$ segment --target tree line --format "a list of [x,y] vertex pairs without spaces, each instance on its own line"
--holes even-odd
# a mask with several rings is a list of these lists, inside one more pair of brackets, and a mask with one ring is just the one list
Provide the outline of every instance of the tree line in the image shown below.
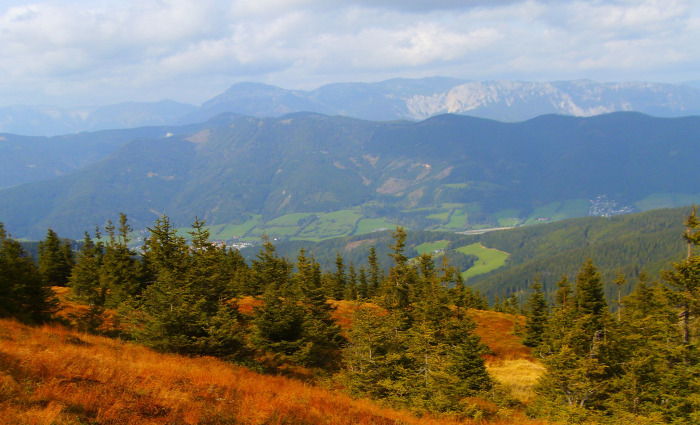
[[[87,232],[77,256],[50,230],[40,245],[37,265],[0,225],[0,314],[35,323],[52,319],[58,306],[51,285],[69,285],[74,295],[90,307],[74,318],[79,329],[131,339],[162,351],[191,355],[213,355],[265,371],[279,372],[291,364],[339,377],[348,392],[423,411],[476,414],[466,400],[494,388],[481,356],[488,351],[476,335],[467,310],[489,308],[483,297],[462,283],[458,272],[444,256],[438,263],[428,254],[410,260],[406,254],[406,232],[397,227],[387,253],[391,263],[387,272],[379,266],[376,249],[370,248],[366,266],[347,265],[337,252],[334,267],[325,271],[312,255],[301,248],[295,261],[280,256],[269,240],[249,263],[235,250],[218,248],[211,242],[204,222],[196,219],[188,238],[178,236],[167,217],[157,219],[139,252],[129,249],[131,229],[123,213],[117,226],[110,223],[92,237]],[[685,220],[686,257],[674,263],[655,280],[641,272],[633,286],[622,272],[611,282],[616,291],[607,298],[601,273],[589,258],[574,276],[562,275],[549,302],[539,278],[535,275],[524,311],[527,318],[522,340],[546,368],[536,388],[537,398],[527,407],[530,415],[574,422],[700,423],[700,337],[700,254],[700,222],[694,210]],[[328,300],[353,301],[352,324],[342,331],[333,316],[336,304]],[[519,304],[512,295],[498,302],[499,310],[518,314]],[[253,311],[244,311],[243,300]]]
[[609,311],[600,273],[590,258],[580,269],[573,283],[564,275],[558,282],[551,309],[546,301],[539,280],[535,279],[528,301],[524,343],[533,348],[533,354],[541,360],[546,369],[537,386],[538,397],[530,408],[532,414],[569,422],[595,422],[657,424],[663,423],[684,424],[700,424],[700,324],[697,320],[700,306],[700,255],[695,251],[700,242],[700,223],[695,210],[687,217],[684,237],[687,247],[685,259],[671,264],[670,268],[661,272],[661,279],[652,281],[646,273],[641,273],[630,295],[622,297],[622,288],[629,284],[623,273],[619,273],[613,283],[618,291],[612,302],[618,307],[614,314]]
[[[351,393],[384,400],[391,404],[438,412],[465,410],[465,398],[489,390],[492,385],[481,356],[488,351],[473,332],[475,326],[466,311],[470,308],[486,308],[485,299],[462,284],[458,271],[445,260],[438,264],[427,254],[412,262],[405,255],[406,232],[397,227],[390,250],[391,266],[387,272],[380,267],[375,247],[370,248],[366,267],[347,265],[338,253],[333,268],[326,270],[302,248],[295,261],[278,255],[274,245],[266,238],[257,256],[247,263],[237,250],[218,247],[211,242],[204,222],[196,219],[188,238],[179,236],[167,217],[157,218],[138,253],[130,248],[132,229],[123,213],[117,224],[108,223],[102,232],[86,233],[79,252],[74,257],[51,229],[40,247],[37,267],[14,239],[3,236],[3,243],[15,248],[15,258],[31,270],[36,281],[30,282],[19,275],[7,281],[7,287],[42,287],[50,308],[34,322],[48,321],[58,306],[50,286],[69,285],[75,298],[89,306],[87,310],[72,317],[80,330],[130,339],[162,351],[190,355],[212,355],[268,372],[282,372],[291,365],[303,366],[320,374],[336,375]],[[343,332],[333,317],[334,301],[350,301],[352,314],[351,326]],[[5,309],[0,314],[19,316]],[[1,298],[11,304],[13,295]],[[241,307],[243,300],[252,313]],[[3,247],[3,255],[11,253]]]

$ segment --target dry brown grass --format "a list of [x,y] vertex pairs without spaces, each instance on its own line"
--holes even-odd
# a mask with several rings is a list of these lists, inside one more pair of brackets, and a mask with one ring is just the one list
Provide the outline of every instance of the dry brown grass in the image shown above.
[[[144,347],[107,338],[77,333],[60,326],[29,327],[10,320],[0,320],[0,423],[5,424],[195,424],[438,424],[472,423],[429,417],[418,418],[406,412],[386,408],[367,400],[354,400],[346,395],[281,377],[265,376],[208,357],[188,358],[157,353]],[[539,424],[544,422],[529,421],[517,416],[491,422],[500,425],[520,423]]]
[[485,356],[487,370],[494,379],[511,389],[513,397],[523,403],[529,403],[534,397],[534,386],[544,370],[543,366],[532,357],[530,348],[522,345],[521,340],[515,333],[516,326],[524,326],[525,318],[521,316],[515,316],[510,314],[488,311],[471,310],[472,316],[477,325],[475,332],[480,336],[482,340],[491,349],[492,354]]
[[499,362],[506,360],[528,359],[532,360],[531,353],[531,349],[523,345],[519,336],[515,335],[515,329],[516,325],[523,327],[525,321],[524,317],[492,311],[472,310],[469,311],[474,321],[477,325],[475,331],[486,345],[491,349],[492,354],[486,357],[487,363],[494,361]]

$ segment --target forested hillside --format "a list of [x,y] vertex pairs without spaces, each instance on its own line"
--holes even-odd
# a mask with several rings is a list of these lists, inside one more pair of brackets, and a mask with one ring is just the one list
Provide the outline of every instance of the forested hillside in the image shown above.
[[107,158],[84,169],[53,180],[1,190],[0,218],[19,236],[38,239],[49,226],[63,236],[79,238],[84,230],[104,225],[116,210],[126,212],[135,228],[143,230],[157,215],[168,214],[179,228],[189,225],[192,217],[200,216],[212,225],[231,226],[226,237],[257,238],[263,233],[279,238],[316,240],[368,232],[394,224],[413,229],[460,231],[488,227],[506,227],[587,215],[605,215],[696,203],[699,195],[696,186],[700,117],[661,119],[634,113],[620,113],[588,118],[544,116],[524,122],[511,124],[455,115],[438,116],[421,122],[374,122],[306,113],[263,119],[224,114],[205,124],[173,130],[156,138],[142,138],[126,144]]
[[[572,219],[474,235],[465,235],[443,232],[419,232],[407,231],[406,253],[410,257],[417,257],[424,252],[447,256],[455,267],[462,273],[479,264],[460,253],[459,249],[474,244],[508,253],[504,264],[489,272],[469,275],[466,284],[480,291],[492,304],[496,296],[502,299],[515,294],[520,302],[524,302],[534,275],[538,276],[548,296],[552,296],[556,288],[556,282],[564,275],[573,276],[586,258],[591,258],[599,268],[605,285],[606,295],[610,296],[617,291],[613,281],[618,273],[623,273],[629,281],[635,281],[642,271],[654,276],[671,261],[679,260],[685,253],[683,242],[679,237],[684,231],[683,219],[693,208],[686,207],[610,217],[592,217]],[[390,265],[389,249],[391,233],[387,231],[351,237],[332,239],[320,242],[298,241],[280,242],[275,245],[281,256],[293,257],[299,249],[305,249],[326,267],[332,267],[337,253],[357,267],[365,267],[370,247],[375,246],[380,265],[385,271]],[[258,248],[245,248],[240,251],[247,258],[254,258]],[[623,288],[623,294],[629,293],[634,286],[628,285]]]

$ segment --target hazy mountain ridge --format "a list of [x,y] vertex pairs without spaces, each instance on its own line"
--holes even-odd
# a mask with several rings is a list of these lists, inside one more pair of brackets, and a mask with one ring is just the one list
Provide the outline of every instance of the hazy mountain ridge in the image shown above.
[[178,123],[181,117],[195,110],[197,106],[166,100],[156,102],[127,102],[105,106],[64,108],[55,106],[31,106],[23,105],[0,107],[0,132],[26,135],[31,136],[50,136],[111,129],[121,129],[172,124]]
[[157,138],[188,130],[187,126],[155,126],[129,129],[111,130],[48,137],[40,136],[21,136],[10,134],[0,134],[0,189],[22,184],[45,180],[65,175],[95,163],[115,151],[125,143],[141,138]]
[[279,118],[255,118],[226,113],[207,123],[177,128],[168,133],[129,142],[102,161],[64,177],[1,190],[0,220],[20,236],[40,237],[49,226],[63,235],[76,237],[124,211],[138,229],[149,226],[159,214],[169,214],[177,226],[188,226],[197,215],[211,224],[243,222],[258,213],[263,221],[291,213],[314,213],[360,208],[365,217],[392,217],[423,229],[444,219],[431,217],[431,211],[415,215],[410,211],[458,202],[465,213],[463,228],[494,222],[490,215],[500,211],[512,218],[549,203],[577,199],[585,203],[603,193],[622,203],[632,203],[657,193],[697,194],[700,117],[668,119],[655,118],[636,113],[619,113],[587,118],[548,115],[521,123],[507,123],[456,115],[442,115],[420,122],[378,122],[300,112]]
[[445,113],[461,114],[505,121],[521,121],[545,114],[558,114],[578,116],[590,116],[620,111],[637,111],[657,116],[672,117],[700,114],[700,91],[697,86],[642,82],[600,83],[588,80],[548,82],[500,81],[470,81],[448,78],[434,77],[421,79],[395,79],[374,83],[340,83],[328,84],[311,91],[293,90],[257,83],[237,83],[219,95],[197,106],[170,101],[152,102],[129,102],[101,107],[75,108],[12,106],[0,108],[0,132],[30,135],[55,135],[116,128],[196,123],[205,121],[221,113],[230,112],[259,117],[278,117],[290,113],[306,111],[330,115],[339,115],[374,121],[395,120],[419,120]]

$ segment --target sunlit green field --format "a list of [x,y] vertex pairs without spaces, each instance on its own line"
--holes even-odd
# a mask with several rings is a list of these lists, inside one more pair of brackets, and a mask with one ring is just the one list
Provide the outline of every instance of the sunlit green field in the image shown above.
[[441,241],[429,242],[416,246],[415,248],[419,255],[427,254],[431,254],[435,251],[439,249],[445,249],[448,245],[450,241],[444,240]]
[[459,248],[456,250],[467,255],[474,255],[478,257],[478,259],[471,268],[461,274],[462,278],[466,280],[470,277],[489,272],[498,268],[504,266],[509,254],[495,249],[491,249],[484,247],[479,243],[469,245]]

